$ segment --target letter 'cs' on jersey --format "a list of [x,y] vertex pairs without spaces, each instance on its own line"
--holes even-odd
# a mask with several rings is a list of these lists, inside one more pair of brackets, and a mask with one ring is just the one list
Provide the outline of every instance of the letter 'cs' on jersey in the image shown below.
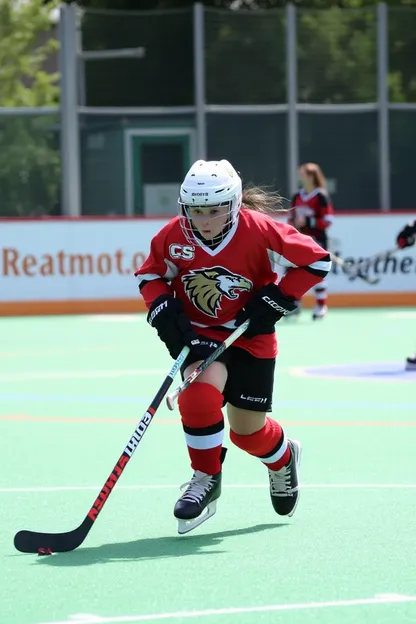
[[179,207],[180,223],[186,239],[193,244],[200,244],[200,240],[196,233],[189,215],[189,208],[193,206],[203,207],[216,206],[228,206],[227,219],[224,229],[236,221],[242,202],[242,182],[240,176],[228,160],[212,161],[197,160],[192,166],[186,175],[180,188]]

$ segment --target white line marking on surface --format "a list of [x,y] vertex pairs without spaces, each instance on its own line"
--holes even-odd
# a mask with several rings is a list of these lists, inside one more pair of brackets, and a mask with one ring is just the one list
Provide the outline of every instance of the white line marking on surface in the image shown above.
[[74,623],[85,622],[92,624],[101,622],[101,617],[93,614],[82,613],[78,613],[80,614],[69,615],[70,620],[69,621]]
[[[416,602],[416,597],[397,594],[379,594],[372,598],[367,598],[321,602],[314,602],[287,604],[280,604],[260,606],[213,609],[194,611],[183,611],[167,613],[104,617],[93,615],[88,615],[86,619],[72,619],[56,622],[50,622],[46,624],[71,624],[75,621],[79,624],[90,624],[95,621],[98,624],[106,624],[151,621],[180,619],[181,618],[194,618],[211,616],[234,615],[241,615],[249,613],[256,613],[294,611],[311,609],[334,608],[348,607],[370,605],[375,605],[405,603],[411,603]],[[94,617],[93,621],[90,617]]]
[[416,311],[398,311],[396,312],[389,312],[384,315],[388,318],[403,319],[416,319]]

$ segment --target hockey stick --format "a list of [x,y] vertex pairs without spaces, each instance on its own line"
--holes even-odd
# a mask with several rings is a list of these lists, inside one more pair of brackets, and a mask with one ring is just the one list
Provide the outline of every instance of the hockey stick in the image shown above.
[[359,278],[371,285],[374,285],[380,282],[381,278],[379,277],[370,277],[362,273],[363,266],[364,262],[367,270],[376,262],[386,258],[390,255],[400,251],[400,247],[396,247],[378,253],[371,256],[363,261],[351,266],[333,253],[331,253],[331,259],[344,269],[346,274],[350,280],[357,278]]
[[367,276],[363,274],[358,270],[353,272],[354,268],[350,264],[346,262],[341,258],[332,253],[331,254],[331,259],[343,269],[351,281],[357,277],[361,279],[371,285],[379,284],[380,278],[372,278]]
[[80,526],[71,531],[63,533],[45,533],[22,530],[17,533],[14,539],[14,545],[17,550],[27,553],[50,554],[57,552],[65,552],[75,550],[85,539],[126,466],[140,442],[168,390],[173,382],[175,376],[189,353],[189,347],[184,347],[160,387],[149,407],[140,421],[128,443],[84,520]]
[[175,401],[182,392],[191,385],[202,372],[213,362],[238,338],[245,332],[249,324],[249,320],[247,320],[225,339],[219,347],[201,364],[171,393],[166,398],[166,402],[169,409],[173,410]]

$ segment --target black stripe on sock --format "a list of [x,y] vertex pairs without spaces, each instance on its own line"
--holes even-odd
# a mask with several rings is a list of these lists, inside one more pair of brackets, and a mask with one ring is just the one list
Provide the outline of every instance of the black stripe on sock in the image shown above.
[[206,436],[215,434],[221,432],[224,428],[224,419],[215,424],[204,427],[196,428],[187,426],[183,424],[183,429],[185,433],[194,436]]
[[258,457],[262,460],[267,460],[268,458],[273,456],[281,447],[283,445],[284,437],[283,432],[278,442],[274,448],[271,451],[264,455]]
[[327,276],[328,272],[328,270],[320,270],[307,266],[305,267],[301,267],[303,268],[308,272],[319,277],[321,277],[323,278]]
[[328,254],[322,258],[320,258],[319,262],[326,262],[328,265],[328,269],[324,270],[313,268],[310,266],[305,266],[301,268],[303,268],[308,272],[312,274],[323,278],[329,273],[329,269],[331,260],[331,258],[330,254]]

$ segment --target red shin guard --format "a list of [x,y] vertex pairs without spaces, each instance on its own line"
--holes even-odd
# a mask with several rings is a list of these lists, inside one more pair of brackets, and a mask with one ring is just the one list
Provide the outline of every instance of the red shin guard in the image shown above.
[[230,433],[230,439],[236,446],[254,456],[259,458],[268,468],[275,471],[279,470],[289,462],[290,458],[290,449],[287,443],[286,437],[281,426],[274,420],[267,418],[265,426],[261,430],[249,435],[240,435],[231,430]]
[[178,403],[192,468],[208,474],[216,474],[221,471],[221,463],[220,458],[224,433],[224,421],[222,412],[223,396],[219,390],[209,383],[194,382],[179,396]]

